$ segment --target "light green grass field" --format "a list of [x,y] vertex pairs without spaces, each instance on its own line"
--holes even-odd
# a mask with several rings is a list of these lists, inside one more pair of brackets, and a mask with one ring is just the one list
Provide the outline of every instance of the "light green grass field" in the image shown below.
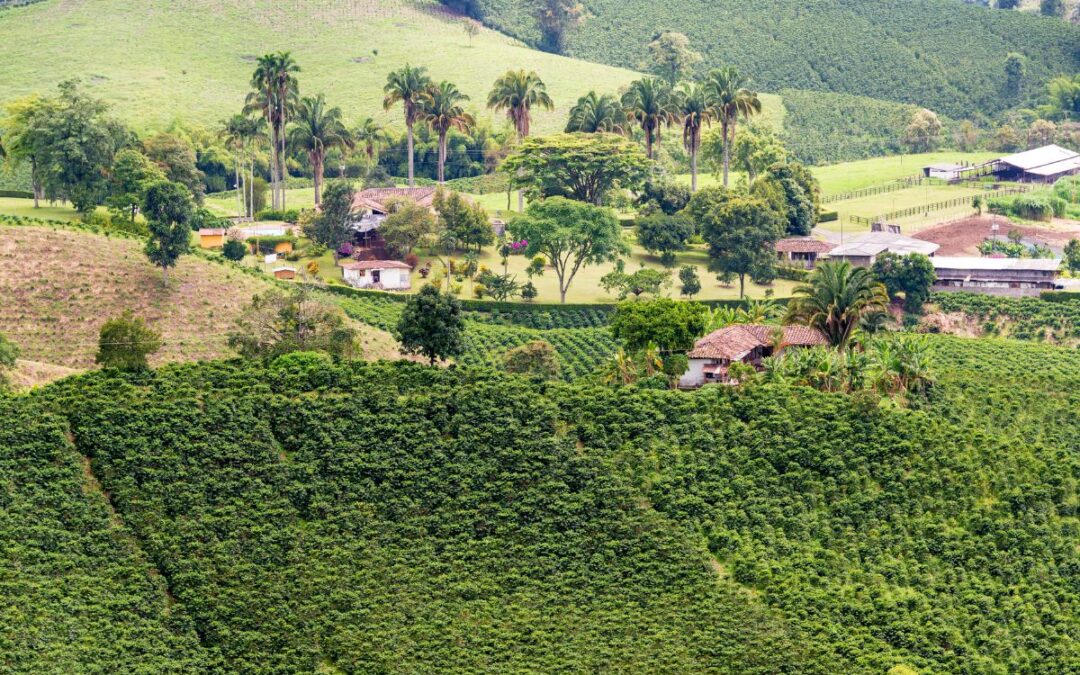
[[[611,264],[583,267],[576,276],[567,294],[567,303],[611,302],[617,299],[600,287],[600,279],[614,268]],[[678,265],[695,265],[703,286],[697,299],[738,299],[738,284],[722,285],[706,268],[709,260],[703,247],[678,253]],[[549,267],[543,276],[532,279],[539,292],[536,302],[559,302],[557,277]],[[775,297],[789,297],[796,283],[778,279],[770,286],[756,285],[747,280],[747,296],[762,299],[770,288]],[[664,269],[656,258],[634,244],[630,258],[625,260],[627,272],[632,272],[643,265],[655,269]],[[508,260],[508,272],[516,277],[519,282],[529,281],[524,271],[529,261],[525,256],[511,256]],[[492,248],[482,250],[478,258],[478,263],[498,273],[502,273],[501,259]],[[325,279],[341,279],[340,267],[329,267],[327,255],[319,258],[321,276]],[[421,249],[416,252],[421,258],[417,270],[429,261],[434,270],[440,270],[444,267],[439,257],[431,256]],[[665,294],[679,298],[679,285],[676,268],[672,273],[672,284]],[[474,283],[466,279],[462,284],[460,297],[473,298]],[[414,290],[427,282],[415,270],[411,279]],[[458,263],[464,260],[464,252],[457,252],[453,257]],[[306,259],[297,264],[302,270],[306,263]]]
[[32,200],[17,198],[0,198],[0,214],[15,216],[70,221],[78,218],[77,212],[67,204],[50,204],[43,201],[40,208],[34,209]]
[[[341,106],[350,124],[369,115],[403,127],[401,110],[382,111],[382,89],[388,72],[408,62],[428,67],[432,78],[452,80],[473,99],[468,107],[481,118],[491,117],[483,105],[492,82],[509,68],[535,69],[546,83],[556,106],[554,112],[537,111],[533,129],[541,134],[561,130],[574,100],[591,89],[610,93],[639,76],[631,71],[557,56],[530,49],[504,35],[484,28],[470,43],[458,19],[433,0],[323,0],[319,2],[247,0],[104,0],[86,1],[46,0],[0,13],[0,102],[35,92],[50,93],[61,79],[79,76],[94,94],[107,100],[119,117],[142,131],[165,126],[175,119],[209,126],[241,109],[256,56],[272,51],[290,50],[303,70],[299,75],[302,94],[325,93],[330,104]],[[765,97],[766,111],[772,117],[783,116],[779,97]]]
[[1001,155],[989,152],[966,153],[951,151],[929,153],[888,156],[819,167],[811,169],[821,184],[823,196],[846,192],[879,185],[910,176],[920,175],[924,166],[939,163],[980,163]]
[[[827,205],[838,212],[840,220],[822,224],[826,229],[839,230],[842,222],[844,228],[850,231],[857,229],[849,223],[852,216],[870,218],[903,209],[923,206],[960,197],[972,196],[986,191],[978,187],[953,186],[943,185],[926,185],[854,199],[835,202]],[[942,214],[964,213],[973,210],[969,204],[938,211],[924,212],[901,218],[891,218],[889,222],[897,222],[917,228],[937,223],[946,217]]]

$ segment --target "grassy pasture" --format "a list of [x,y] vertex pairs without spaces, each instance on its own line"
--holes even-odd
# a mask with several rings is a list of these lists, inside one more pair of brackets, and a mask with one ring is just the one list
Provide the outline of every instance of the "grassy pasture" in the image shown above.
[[[61,79],[80,76],[94,94],[112,103],[115,114],[142,130],[163,127],[175,119],[210,125],[241,109],[256,55],[276,50],[290,50],[304,71],[299,74],[302,94],[324,92],[331,104],[343,107],[347,121],[370,115],[402,127],[401,110],[382,111],[382,89],[388,72],[408,62],[428,67],[433,78],[452,80],[473,99],[468,107],[482,118],[490,116],[483,104],[492,81],[509,68],[535,69],[545,81],[557,106],[553,112],[538,111],[533,128],[540,134],[561,130],[572,102],[591,88],[613,92],[638,76],[633,71],[542,53],[485,27],[470,43],[458,19],[433,0],[329,0],[318,3],[291,1],[268,3],[255,0],[151,0],[135,4],[121,0],[74,2],[49,0],[0,13],[0,102],[35,92],[50,92]],[[769,108],[780,110],[779,98],[772,97]],[[102,17],[108,17],[108,33],[102,34]]]

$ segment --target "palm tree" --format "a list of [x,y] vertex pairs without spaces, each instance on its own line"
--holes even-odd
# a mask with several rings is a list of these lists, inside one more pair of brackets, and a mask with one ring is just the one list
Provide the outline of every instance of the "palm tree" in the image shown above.
[[389,73],[384,88],[384,109],[388,110],[398,102],[402,102],[407,131],[408,175],[408,186],[414,186],[414,143],[413,128],[420,114],[420,108],[422,101],[432,84],[431,80],[424,67],[416,67],[406,64],[403,68]]
[[380,146],[388,141],[388,135],[384,128],[371,117],[366,117],[352,133],[356,146],[362,148],[363,153],[367,156],[369,165],[374,165],[377,159]]
[[252,75],[251,84],[254,89],[246,99],[245,112],[260,112],[270,128],[271,154],[271,178],[273,186],[273,205],[275,209],[285,209],[284,181],[285,177],[285,130],[298,94],[298,82],[295,75],[301,69],[288,51],[259,56],[256,69]]
[[690,157],[691,179],[691,191],[696,193],[697,185],[697,156],[701,145],[702,127],[711,122],[713,113],[706,90],[703,86],[694,83],[685,84],[676,94],[676,114],[681,121],[683,132],[683,144]]
[[438,134],[438,183],[445,183],[444,171],[447,153],[447,137],[450,130],[454,129],[466,133],[475,123],[473,117],[462,109],[461,103],[470,99],[468,96],[460,92],[454,84],[444,81],[438,85],[431,87],[423,101],[421,114],[424,120]]
[[704,86],[714,111],[714,116],[721,124],[723,155],[723,185],[727,187],[730,161],[730,150],[734,141],[737,122],[740,116],[746,119],[761,112],[761,102],[757,94],[747,88],[749,80],[743,76],[732,66],[724,66],[709,73]]
[[661,129],[663,125],[670,124],[675,111],[670,88],[661,78],[647,77],[632,82],[622,98],[622,102],[627,118],[636,121],[645,134],[647,157],[652,160],[654,143],[659,144],[661,140]]
[[341,120],[342,114],[339,107],[327,108],[324,96],[320,94],[315,97],[303,97],[297,106],[294,125],[289,132],[288,139],[291,146],[306,153],[313,169],[315,201],[316,209],[321,205],[321,189],[323,181],[325,159],[328,149],[337,148],[344,150],[353,147],[353,140],[351,134]]
[[852,266],[846,261],[824,263],[817,267],[807,283],[796,288],[785,318],[785,323],[800,323],[819,329],[832,345],[839,348],[846,347],[863,319],[874,314],[887,311],[889,299],[884,286],[875,280],[868,269]]
[[594,90],[579,98],[576,104],[571,108],[567,125],[564,131],[590,133],[605,132],[622,134],[626,132],[626,117],[617,99],[610,94],[606,94],[598,96]]
[[217,134],[218,137],[232,153],[234,166],[234,186],[236,191],[237,205],[237,215],[240,216],[243,212],[243,197],[246,193],[242,187],[241,166],[245,140],[243,129],[246,123],[250,121],[248,117],[242,114],[237,114],[226,120],[223,120]]
[[[493,109],[497,112],[504,110],[513,124],[519,140],[523,140],[529,135],[531,120],[531,111],[534,106],[550,110],[555,106],[547,92],[546,86],[535,71],[516,70],[507,72],[496,80],[487,100],[487,107]],[[524,210],[523,193],[519,189],[518,196],[519,211]]]

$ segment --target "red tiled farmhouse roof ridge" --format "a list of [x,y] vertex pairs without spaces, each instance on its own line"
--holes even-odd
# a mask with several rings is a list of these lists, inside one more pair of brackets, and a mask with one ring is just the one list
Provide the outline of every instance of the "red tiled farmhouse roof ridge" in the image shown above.
[[827,340],[823,334],[816,329],[804,326],[775,326],[755,324],[735,324],[717,330],[698,340],[687,356],[693,358],[738,360],[754,348],[773,344],[776,330],[783,330],[783,346],[810,346],[827,344]]

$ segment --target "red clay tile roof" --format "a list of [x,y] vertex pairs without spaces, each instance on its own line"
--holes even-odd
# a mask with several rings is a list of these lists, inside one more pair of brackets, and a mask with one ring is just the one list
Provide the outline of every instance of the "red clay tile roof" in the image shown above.
[[808,237],[793,237],[782,239],[776,242],[775,248],[777,252],[813,253],[817,253],[821,254],[829,252],[835,247],[827,242]]
[[[436,190],[436,186],[418,186],[416,187],[373,188],[360,191],[355,194],[352,207],[354,211],[364,210],[370,212],[387,213],[387,202],[396,198],[404,198],[409,199],[421,206],[431,208]],[[466,202],[471,204],[472,200],[465,195],[461,195]]]
[[[719,329],[697,341],[694,348],[686,355],[691,358],[738,360],[754,348],[773,344],[775,332],[781,327],[767,325],[749,324],[736,324]],[[821,332],[816,329],[804,326],[783,326],[783,346],[809,346],[826,344],[827,340]]]
[[375,212],[386,213],[386,203],[395,198],[407,198],[422,206],[431,206],[436,188],[429,186],[407,188],[373,188],[360,191],[354,196],[353,205],[354,210],[362,209]]
[[344,270],[360,270],[383,269],[412,269],[409,265],[403,262],[391,260],[366,260],[364,261],[358,261],[348,262],[341,265]]

